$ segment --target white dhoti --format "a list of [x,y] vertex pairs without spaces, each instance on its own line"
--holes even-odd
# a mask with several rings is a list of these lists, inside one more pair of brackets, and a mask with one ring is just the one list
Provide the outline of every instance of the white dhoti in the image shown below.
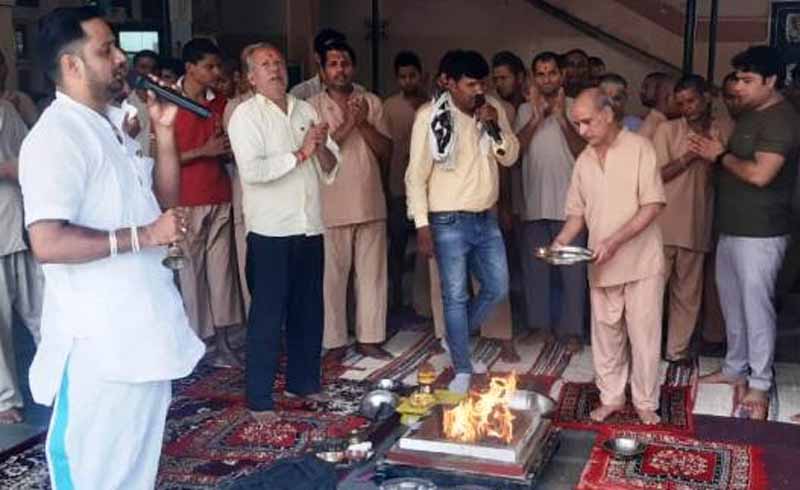
[[151,489],[155,487],[167,410],[171,399],[171,385],[169,381],[130,383],[106,381],[98,377],[91,358],[76,344],[70,355],[55,403],[46,444],[46,452],[52,487],[56,490],[89,489]]

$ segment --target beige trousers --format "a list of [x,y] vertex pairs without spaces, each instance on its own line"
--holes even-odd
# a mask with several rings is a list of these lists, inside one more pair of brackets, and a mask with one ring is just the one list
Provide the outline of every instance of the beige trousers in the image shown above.
[[664,246],[665,264],[664,275],[668,296],[668,336],[666,354],[667,360],[674,360],[686,357],[691,339],[697,324],[702,301],[703,283],[703,264],[706,254],[679,247]]
[[28,251],[21,251],[0,257],[0,411],[23,407],[23,400],[18,388],[18,384],[12,327],[14,311],[23,320],[38,345],[40,337],[40,327],[44,282],[44,278],[40,267]]
[[[490,338],[504,340],[512,340],[512,328],[511,306],[508,296],[504,301],[496,307],[481,327],[481,336],[485,338]],[[435,334],[437,338],[442,338],[446,332],[443,308],[440,277],[438,271],[438,267],[434,258],[430,258],[429,263],[430,279],[431,307],[433,314]],[[473,278],[473,286],[477,292],[479,285],[477,281]]]
[[659,375],[664,281],[661,273],[648,278],[611,287],[590,287],[592,318],[592,351],[597,385],[601,393],[601,400],[604,405],[622,405],[625,401],[625,390],[629,375],[634,406],[639,409],[656,410],[659,405]]
[[244,319],[237,267],[235,261],[232,213],[230,203],[187,207],[188,231],[182,247],[188,260],[186,266],[179,271],[181,292],[190,324],[200,338],[205,339],[213,336],[216,328],[242,324]]
[[327,228],[324,237],[325,260],[323,286],[325,315],[323,342],[323,348],[330,349],[346,346],[348,337],[348,330],[346,309],[348,284],[351,270],[353,270],[356,314],[355,324],[356,338],[359,343],[382,343],[386,336],[387,292],[388,285],[387,260],[387,232],[385,219],[371,222]]

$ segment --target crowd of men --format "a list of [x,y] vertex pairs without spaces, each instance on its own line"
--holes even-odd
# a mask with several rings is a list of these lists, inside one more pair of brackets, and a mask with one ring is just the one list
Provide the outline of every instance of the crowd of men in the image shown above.
[[[357,354],[385,361],[393,357],[384,347],[389,311],[432,317],[456,373],[449,389],[463,394],[486,365],[472,361],[470,338],[474,333],[500,340],[502,359],[516,363],[513,324],[520,342],[557,341],[576,354],[590,340],[601,403],[591,414],[599,422],[625,406],[627,383],[642,423],[659,423],[659,363],[689,361],[697,326],[728,341],[722,370],[702,376],[701,382],[742,385],[752,418],[765,419],[776,340],[776,280],[797,221],[791,208],[796,187],[800,121],[792,103],[781,94],[782,68],[773,49],[757,45],[736,56],[720,94],[699,75],[647,74],[639,93],[647,114],[626,114],[629,82],[581,50],[536,53],[529,65],[506,50],[487,60],[477,51],[454,49],[443,56],[431,85],[419,57],[408,50],[397,54],[393,65],[399,91],[383,100],[356,83],[357,59],[344,34],[326,28],[313,39],[318,74],[290,90],[285,55],[267,42],[250,45],[233,61],[210,39],[193,39],[183,47],[181,67],[147,51],[133,56],[130,73],[157,77],[212,113],[208,119],[158,100],[152,92],[129,88],[129,63],[108,26],[92,8],[57,9],[40,21],[41,56],[58,91],[41,116],[25,93],[4,90],[6,63],[0,63],[0,220],[4,230],[0,246],[0,424],[22,421],[11,334],[13,311],[25,322],[39,344],[30,375],[35,401],[55,406],[46,449],[53,481],[89,488],[153,486],[172,380],[189,374],[204,352],[203,340],[216,351],[210,362],[219,367],[243,367],[227,343],[227,328],[246,324],[246,396],[252,416],[265,425],[276,419],[273,386],[281,351],[287,352],[286,395],[321,399],[321,355],[340,362],[347,354],[349,324],[354,325]],[[590,263],[554,268],[533,257],[537,247],[589,246],[595,259]],[[187,260],[176,276],[161,265],[165,245],[178,242]],[[112,452],[133,463],[111,470],[102,461]],[[669,330],[662,355],[662,323]]]

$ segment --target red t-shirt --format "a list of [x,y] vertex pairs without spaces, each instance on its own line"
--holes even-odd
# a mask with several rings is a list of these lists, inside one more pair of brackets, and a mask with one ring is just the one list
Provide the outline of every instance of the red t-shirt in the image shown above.
[[[224,167],[222,159],[218,157],[202,157],[184,163],[181,168],[180,206],[193,206],[219,204],[231,201],[232,191],[230,179]],[[215,99],[202,103],[212,111],[212,116],[206,119],[201,118],[186,110],[179,109],[175,123],[175,132],[177,148],[180,154],[201,147],[222,124],[224,109],[227,102],[226,98],[220,95],[216,95]]]

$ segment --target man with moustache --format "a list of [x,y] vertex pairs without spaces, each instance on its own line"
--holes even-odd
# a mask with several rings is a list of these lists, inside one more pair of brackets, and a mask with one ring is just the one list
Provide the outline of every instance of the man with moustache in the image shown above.
[[389,240],[389,261],[388,265],[391,295],[390,308],[397,312],[402,311],[406,305],[403,296],[403,277],[405,257],[409,234],[409,223],[407,213],[404,177],[408,164],[411,130],[416,110],[428,99],[423,87],[424,79],[421,61],[415,52],[403,51],[396,55],[394,63],[396,79],[400,91],[384,100],[384,112],[393,143],[391,163],[388,168],[389,217],[388,222]]
[[675,102],[683,117],[662,123],[656,130],[653,141],[668,203],[657,220],[662,232],[665,260],[664,273],[668,299],[668,329],[666,355],[668,361],[687,360],[689,345],[699,316],[703,287],[703,265],[706,255],[712,247],[713,187],[712,179],[713,163],[688,150],[690,135],[708,135],[726,142],[732,129],[727,118],[712,117],[710,96],[705,79],[697,75],[687,75],[677,82],[674,93]]
[[56,86],[56,97],[24,141],[20,156],[20,177],[27,225],[34,254],[44,266],[45,294],[42,315],[42,338],[30,369],[30,385],[35,402],[54,406],[45,448],[52,487],[58,489],[154,488],[171,394],[171,380],[190,374],[205,348],[190,328],[171,272],[162,265],[166,244],[182,240],[187,225],[184,214],[170,209],[179,203],[180,165],[174,136],[175,106],[157,102],[152,92],[147,99],[157,149],[158,161],[141,156],[139,144],[113,125],[108,118],[109,103],[123,88],[127,61],[110,28],[93,7],[57,8],[39,21],[39,57]]
[[340,146],[342,164],[336,181],[322,189],[322,216],[325,227],[325,271],[324,275],[325,325],[323,343],[331,359],[342,359],[347,349],[346,295],[350,274],[354,268],[356,313],[356,351],[361,355],[385,360],[393,357],[381,347],[386,337],[387,285],[386,205],[381,179],[382,165],[391,160],[392,142],[380,98],[353,85],[356,59],[353,48],[342,42],[330,42],[325,45],[320,58],[326,89],[308,100],[320,115],[321,121],[329,125],[332,139]]
[[[146,100],[147,96],[146,91],[139,89],[133,89],[125,100],[138,110],[135,118],[138,122],[139,130],[134,138],[140,143],[144,155],[151,156],[151,138],[150,124]],[[158,54],[150,50],[143,50],[135,53],[132,63],[132,81],[139,77],[146,77],[152,75],[159,75],[159,63]]]
[[284,56],[272,45],[260,43],[250,47],[245,61],[248,79],[256,95],[238,105],[230,119],[229,132],[242,183],[245,223],[247,231],[247,276],[252,297],[247,336],[246,391],[248,408],[259,422],[268,422],[275,419],[272,389],[281,350],[281,330],[285,324],[287,356],[286,394],[311,397],[319,396],[321,390],[320,365],[323,324],[323,263],[324,259],[319,181],[329,185],[336,176],[338,148],[328,136],[328,128],[310,104],[286,93],[288,76]]
[[[504,242],[498,225],[495,206],[498,198],[498,165],[512,166],[518,157],[518,144],[499,101],[489,97],[483,105],[476,104],[476,98],[484,96],[489,67],[485,59],[475,51],[456,50],[447,53],[441,64],[444,90],[433,102],[422,107],[417,113],[412,131],[410,159],[406,177],[409,213],[417,228],[419,252],[427,256],[435,255],[440,275],[448,346],[456,375],[449,386],[450,390],[461,393],[468,391],[473,371],[469,346],[470,332],[478,329],[494,308],[506,298],[508,291],[508,272]],[[469,299],[468,284],[471,274],[477,278],[480,286],[477,296]],[[498,124],[500,141],[496,141],[485,129],[487,124]]]
[[768,394],[773,382],[773,363],[776,335],[775,295],[777,278],[793,228],[792,201],[797,173],[797,160],[800,142],[797,130],[800,125],[800,118],[791,104],[778,91],[782,84],[779,52],[768,46],[753,46],[733,58],[732,65],[736,72],[736,81],[733,88],[741,112],[736,121],[735,129],[726,146],[717,138],[695,135],[691,136],[689,149],[706,159],[714,162],[720,169],[715,210],[719,235],[716,264],[717,285],[726,326],[727,351],[722,370],[700,378],[700,382],[749,385],[741,404],[749,409],[751,418],[763,420],[767,418]]
[[[551,338],[555,336],[565,341],[570,351],[576,352],[581,349],[585,318],[586,270],[583,264],[554,268],[535,258],[536,249],[550,244],[563,226],[565,218],[564,205],[576,157],[585,148],[585,143],[567,116],[574,99],[565,96],[563,85],[564,74],[557,55],[551,52],[541,52],[532,61],[532,81],[528,102],[520,107],[515,126],[516,133],[523,151],[522,166],[524,205],[523,214],[522,261],[527,318],[528,338],[533,339],[538,330]],[[559,301],[553,309],[554,293],[560,287]],[[577,239],[585,245],[585,235]]]
[[622,128],[620,114],[614,112],[614,103],[597,87],[581,93],[572,107],[571,116],[588,145],[576,161],[566,201],[567,219],[562,230],[553,242],[552,247],[568,246],[585,227],[589,232],[588,243],[596,258],[589,266],[589,280],[592,315],[592,351],[597,385],[600,391],[601,406],[591,412],[591,419],[600,422],[624,407],[629,376],[634,407],[641,421],[650,426],[661,420],[657,413],[660,392],[659,377],[663,288],[663,247],[660,231],[655,221],[665,202],[662,180],[657,168],[655,152],[650,141]]

